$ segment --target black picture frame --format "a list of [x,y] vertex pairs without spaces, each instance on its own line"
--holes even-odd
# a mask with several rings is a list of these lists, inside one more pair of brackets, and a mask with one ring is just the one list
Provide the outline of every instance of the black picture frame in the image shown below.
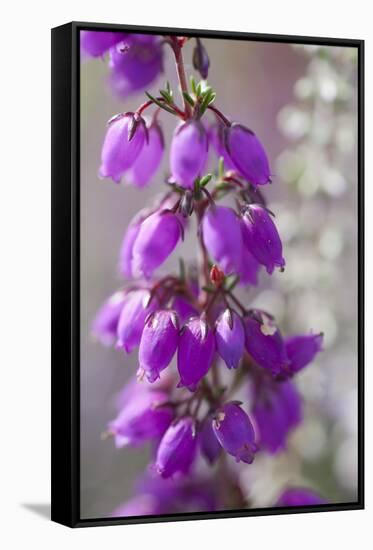
[[[52,29],[52,245],[52,411],[51,516],[52,520],[70,527],[77,527],[219,518],[243,517],[312,512],[364,509],[364,503],[364,40],[295,36],[219,31],[135,26],[73,22]],[[79,30],[104,30],[149,33],[256,41],[356,47],[358,51],[358,299],[358,421],[359,425],[358,442],[358,500],[354,502],[285,508],[269,508],[215,512],[183,513],[174,515],[109,518],[80,519],[80,335],[79,330],[80,308],[80,181],[80,136],[79,99],[80,85]]]

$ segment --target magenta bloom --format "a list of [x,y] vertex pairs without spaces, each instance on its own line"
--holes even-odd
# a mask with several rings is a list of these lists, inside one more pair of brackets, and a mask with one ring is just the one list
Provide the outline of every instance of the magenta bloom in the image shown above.
[[191,391],[195,390],[199,381],[203,378],[210,368],[215,352],[215,339],[205,320],[195,316],[195,318],[189,319],[182,329],[179,342],[177,364],[180,377],[179,386],[185,386]]
[[219,158],[222,157],[224,161],[224,166],[226,170],[235,170],[236,168],[225,146],[224,129],[223,124],[216,124],[211,126],[209,130],[209,139],[212,143],[216,153]]
[[257,446],[255,442],[255,433],[251,422],[248,416],[240,406],[238,402],[232,401],[224,405],[217,410],[212,424],[214,432],[218,440],[227,453],[235,457],[237,462],[243,461],[249,465],[253,462],[255,453],[257,450]]
[[286,350],[289,361],[289,370],[294,374],[298,372],[314,360],[315,356],[322,350],[323,334],[310,334],[308,335],[298,335],[289,337],[285,340]]
[[241,264],[240,267],[237,271],[237,273],[240,277],[240,284],[245,285],[249,284],[253,286],[256,286],[258,282],[258,273],[260,268],[260,264],[256,259],[249,251],[244,245],[242,248]]
[[234,122],[230,127],[225,129],[225,144],[231,159],[239,173],[248,181],[255,185],[262,185],[270,183],[270,170],[267,155],[261,143],[255,134],[250,130],[244,126]]
[[204,242],[209,253],[213,259],[226,274],[236,272],[240,269],[242,261],[242,251],[243,247],[240,220],[236,214],[231,208],[223,206],[214,206],[209,209],[203,218],[202,225],[203,236]]
[[140,289],[128,293],[121,312],[117,329],[117,348],[124,348],[127,353],[130,353],[133,349],[139,345],[145,322],[147,316],[155,310],[156,306],[154,299],[148,307],[150,295],[149,291],[145,289]]
[[132,273],[135,277],[142,276],[146,278],[150,278],[155,270],[164,263],[173,251],[182,236],[183,232],[182,224],[177,215],[171,212],[161,210],[154,213],[149,216],[142,222],[132,248]]
[[217,320],[215,336],[216,340],[217,350],[219,354],[226,364],[229,369],[238,367],[239,362],[244,352],[245,342],[245,333],[241,319],[236,313],[226,309]]
[[282,243],[276,227],[271,216],[266,209],[259,205],[254,204],[247,207],[246,211],[242,218],[242,229],[244,242],[248,249],[258,262],[265,266],[268,273],[272,274],[276,266],[283,270],[285,265],[285,261],[282,254]]
[[144,209],[134,216],[134,217],[130,222],[127,228],[121,245],[119,257],[119,270],[121,275],[129,279],[133,276],[132,271],[132,259],[133,249],[134,243],[138,235],[140,228],[141,223],[146,215],[149,215],[149,211]]
[[208,143],[206,132],[201,122],[194,120],[189,120],[176,128],[171,144],[170,155],[170,166],[172,178],[176,184],[183,187],[193,189],[195,179],[201,175],[207,159]]
[[139,188],[143,188],[149,184],[157,171],[162,159],[164,148],[164,140],[162,131],[160,125],[155,121],[148,129],[148,142],[146,142],[131,168],[126,172],[125,177],[127,182]]
[[141,151],[147,138],[147,132],[144,120],[139,116],[132,113],[128,113],[114,117],[109,121],[102,149],[101,158],[101,164],[99,172],[100,176],[104,178],[111,178],[114,182],[119,183],[125,171],[129,169],[134,163]]
[[111,72],[109,79],[110,86],[115,94],[121,98],[125,98],[134,93],[140,90],[146,89],[163,71],[163,49],[159,37],[152,35],[131,34],[125,37],[125,39],[110,50],[110,58],[109,65]]
[[80,41],[81,49],[82,53],[88,56],[93,57],[100,57],[108,50],[123,39],[126,35],[123,33],[116,32],[94,31],[80,31]]
[[164,478],[168,478],[177,473],[188,474],[197,454],[197,435],[194,420],[190,417],[184,417],[176,423],[170,425],[163,437],[158,448],[155,466],[158,473]]
[[274,454],[281,451],[286,448],[287,439],[291,430],[295,428],[302,420],[302,404],[300,396],[296,387],[292,382],[277,382],[270,384],[264,384],[260,386],[254,399],[254,403],[252,414],[259,432],[259,443],[261,448],[266,449],[269,453]]
[[158,310],[151,315],[147,320],[141,338],[139,350],[139,373],[144,372],[149,382],[153,382],[160,377],[160,372],[168,366],[177,349],[179,338],[179,329],[177,316],[175,311],[169,310]]
[[109,345],[115,342],[119,318],[126,298],[126,293],[123,291],[118,291],[111,296],[101,307],[96,315],[92,324],[92,333],[102,344]]
[[132,397],[130,397],[116,418],[108,424],[108,430],[114,435],[116,447],[121,448],[125,446],[138,446],[148,441],[160,438],[165,432],[169,426],[173,417],[173,413],[171,407],[161,405],[167,402],[168,398],[166,393],[158,391],[149,391],[145,388],[143,391],[135,391]]
[[275,506],[281,506],[285,507],[292,506],[300,506],[327,504],[327,501],[313,490],[306,488],[288,488],[281,494]]
[[286,353],[285,345],[281,333],[272,320],[263,312],[256,310],[244,319],[246,338],[246,349],[256,363],[269,371],[275,376],[281,374],[287,367],[289,362]]
[[183,324],[190,318],[193,317],[198,316],[198,312],[190,303],[187,298],[181,295],[176,295],[172,303],[172,307],[176,312],[178,316],[180,323]]
[[212,426],[212,418],[208,417],[203,423],[201,430],[199,433],[199,442],[202,453],[210,465],[214,464],[221,452],[222,448],[216,436]]

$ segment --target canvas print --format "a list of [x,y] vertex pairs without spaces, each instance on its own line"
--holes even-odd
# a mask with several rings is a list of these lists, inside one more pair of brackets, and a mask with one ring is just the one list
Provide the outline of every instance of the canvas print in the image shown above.
[[350,503],[358,500],[358,151],[358,49],[351,46],[301,44],[229,37],[217,38],[86,29],[80,31],[80,513],[82,519],[155,516]]

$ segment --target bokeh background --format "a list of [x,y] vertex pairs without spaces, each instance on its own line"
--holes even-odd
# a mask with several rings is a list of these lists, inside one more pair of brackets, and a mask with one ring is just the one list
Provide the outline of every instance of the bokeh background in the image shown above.
[[[287,263],[285,272],[261,277],[258,287],[241,292],[246,303],[272,311],[284,334],[314,331],[325,333],[325,350],[296,380],[305,402],[305,422],[291,434],[287,451],[275,457],[260,453],[252,465],[241,470],[241,484],[255,507],[269,506],[274,502],[281,488],[289,483],[313,487],[331,502],[350,502],[356,500],[357,482],[357,88],[357,52],[354,48],[309,46],[229,40],[203,39],[211,60],[209,83],[218,93],[216,103],[223,112],[253,129],[267,148],[275,183],[264,190],[269,206],[275,212]],[[142,191],[97,178],[101,148],[107,120],[118,112],[134,110],[143,100],[142,93],[119,102],[107,87],[107,59],[84,61],[81,66],[81,462],[81,518],[105,517],[132,495],[133,482],[147,465],[148,450],[115,450],[112,441],[101,441],[100,435],[115,412],[115,396],[137,368],[135,351],[131,356],[94,342],[89,331],[92,319],[104,299],[123,284],[118,274],[118,251],[129,219],[161,190],[168,169],[166,155],[158,176],[150,187]],[[195,241],[188,237],[160,271],[176,268],[180,254],[187,260],[195,256]],[[176,91],[177,85],[171,52],[166,50],[165,73],[148,89],[154,95],[167,78]],[[164,113],[162,121],[168,145],[175,120]],[[192,75],[192,43],[185,46],[186,70]]]

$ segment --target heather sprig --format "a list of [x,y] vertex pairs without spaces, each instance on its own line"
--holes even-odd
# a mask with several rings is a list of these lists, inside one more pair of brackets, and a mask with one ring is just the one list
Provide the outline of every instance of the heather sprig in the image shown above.
[[[273,178],[267,153],[257,135],[243,123],[230,120],[217,106],[218,94],[205,80],[212,69],[205,45],[198,37],[195,42],[192,62],[203,80],[187,79],[182,51],[190,39],[186,37],[142,35],[105,36],[86,33],[81,45],[86,55],[97,56],[109,52],[112,87],[117,96],[144,90],[144,101],[132,112],[121,113],[109,121],[102,148],[100,176],[118,183],[122,181],[141,189],[155,181],[163,156],[168,157],[169,172],[163,181],[164,195],[149,207],[145,207],[131,221],[124,236],[119,256],[119,272],[125,279],[124,287],[104,304],[93,323],[93,334],[100,340],[130,353],[138,349],[137,381],[129,385],[117,416],[108,426],[107,433],[115,436],[116,447],[135,446],[151,441],[153,450],[149,474],[158,490],[150,491],[153,501],[140,494],[129,504],[121,508],[122,514],[145,513],[157,513],[160,509],[158,497],[169,484],[183,479],[191,483],[203,456],[211,468],[219,467],[219,481],[223,488],[218,506],[234,505],[241,508],[247,504],[240,492],[235,460],[248,469],[258,453],[276,453],[285,450],[289,433],[302,422],[302,402],[292,377],[311,363],[322,346],[322,335],[309,334],[284,337],[272,314],[252,307],[250,301],[241,302],[236,291],[238,285],[250,288],[258,284],[264,267],[268,276],[284,271],[285,263],[281,238],[262,190]],[[181,260],[179,273],[169,273],[166,267],[169,257],[181,252],[185,232],[195,225],[188,223],[190,218],[195,218],[197,262],[189,267]],[[167,47],[174,59],[180,89],[172,89],[169,81],[154,95],[147,88],[162,72]],[[163,116],[174,120],[174,131],[167,151],[161,123]],[[250,388],[250,398],[243,404],[234,398],[239,389]],[[175,494],[171,490],[170,501],[176,498]],[[215,167],[208,171],[209,161]]]

